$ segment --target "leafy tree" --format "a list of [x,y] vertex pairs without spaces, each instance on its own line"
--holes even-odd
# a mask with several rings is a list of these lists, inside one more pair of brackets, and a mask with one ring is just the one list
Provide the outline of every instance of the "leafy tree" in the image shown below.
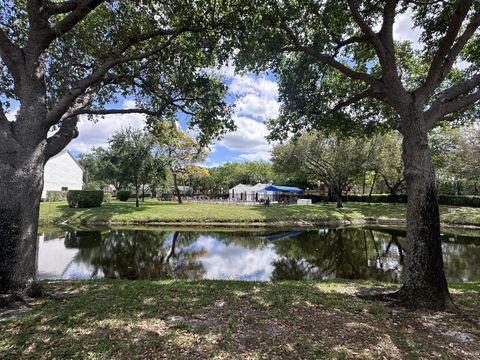
[[104,185],[113,185],[117,189],[121,188],[122,175],[120,170],[112,160],[112,153],[107,149],[101,147],[91,148],[91,152],[80,154],[79,160],[85,171],[85,183],[95,182]]
[[163,153],[165,157],[173,177],[174,188],[177,195],[178,203],[182,203],[181,194],[178,185],[178,178],[179,174],[183,175],[187,175],[189,170],[194,165],[206,159],[207,153],[206,149],[201,142],[197,142],[194,138],[187,134],[176,126],[176,121],[171,121],[165,120],[163,121],[158,121],[151,127],[151,131],[161,152]]
[[136,193],[136,207],[139,207],[139,191],[142,180],[147,183],[149,174],[152,169],[153,158],[152,153],[154,141],[152,137],[140,130],[135,130],[128,128],[115,133],[109,141],[112,159],[122,175],[123,183],[131,184],[135,187]]
[[350,138],[341,138],[333,136],[326,136],[317,132],[303,133],[299,138],[291,140],[287,143],[278,145],[274,147],[272,157],[275,167],[282,168],[286,171],[294,172],[303,174],[311,180],[324,182],[336,198],[338,208],[342,208],[342,194],[348,190],[352,185],[355,179],[358,179],[362,175],[369,160],[372,155],[372,149],[371,142],[366,140]]
[[396,132],[391,133],[385,134],[376,138],[378,152],[376,155],[376,161],[378,165],[378,171],[383,180],[385,186],[389,193],[393,202],[404,183],[405,179],[404,174],[404,170],[402,158],[402,141],[400,135]]
[[[10,1],[2,0],[0,8],[0,169],[0,246],[0,291],[23,287],[34,277],[39,206],[43,182],[43,169],[46,161],[65,147],[78,133],[76,126],[80,115],[98,115],[128,113],[141,113],[158,116],[169,116],[178,111],[183,112],[204,142],[233,128],[229,107],[224,100],[226,86],[203,69],[215,64],[219,55],[215,49],[235,9],[228,2],[213,2],[205,0],[153,1],[132,1],[80,0],[54,1],[40,0]],[[136,105],[126,108],[108,105],[128,96],[136,99]],[[13,121],[7,120],[6,113],[11,105],[19,108]],[[55,130],[54,135],[48,136],[50,130]]]
[[[280,81],[280,95],[283,105],[280,117],[271,123],[274,138],[283,138],[290,132],[297,133],[306,129],[339,131],[343,134],[374,132],[380,129],[396,129],[402,134],[405,181],[408,196],[407,217],[407,254],[402,288],[396,295],[400,302],[412,308],[423,307],[434,309],[445,309],[449,297],[442,257],[439,214],[434,169],[428,146],[428,132],[442,122],[457,123],[471,119],[478,110],[477,102],[480,98],[479,45],[480,8],[477,1],[404,1],[396,0],[374,1],[332,0],[274,1],[266,0],[257,2],[246,1],[246,16],[242,17],[239,27],[241,35],[232,40],[240,50],[236,58],[237,65],[255,69],[273,68]],[[393,26],[397,17],[411,10],[413,23],[422,33],[420,39],[422,50],[414,50],[408,42],[399,43],[394,40]],[[464,60],[472,64],[466,70],[455,68],[457,60]]]

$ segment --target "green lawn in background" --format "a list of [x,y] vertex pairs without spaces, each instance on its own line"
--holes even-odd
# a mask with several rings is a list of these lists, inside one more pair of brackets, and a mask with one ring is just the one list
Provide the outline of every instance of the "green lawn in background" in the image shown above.
[[[57,224],[65,221],[69,224],[139,224],[160,222],[165,223],[183,222],[188,223],[236,223],[240,224],[265,223],[272,225],[304,224],[311,225],[333,222],[356,223],[375,220],[386,221],[405,221],[406,204],[369,203],[345,203],[344,209],[336,209],[334,204],[296,205],[273,205],[269,206],[253,205],[206,204],[190,203],[181,204],[148,200],[141,204],[139,208],[135,208],[134,203],[114,201],[109,203],[104,203],[101,207],[85,209],[69,208],[65,202],[42,203],[40,210],[40,225]],[[480,208],[441,206],[441,219],[444,224],[475,225],[480,226]]]

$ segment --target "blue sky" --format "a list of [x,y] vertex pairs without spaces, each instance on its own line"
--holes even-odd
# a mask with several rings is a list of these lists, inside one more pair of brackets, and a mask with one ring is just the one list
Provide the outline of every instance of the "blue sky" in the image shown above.
[[[233,66],[226,66],[219,70],[219,75],[223,77],[229,88],[227,99],[235,104],[233,118],[237,126],[237,130],[226,135],[222,140],[212,144],[210,154],[204,165],[210,167],[219,165],[229,161],[234,162],[239,162],[251,160],[260,161],[268,161],[270,157],[269,153],[272,145],[268,143],[265,137],[268,133],[265,123],[266,120],[277,116],[279,111],[278,92],[278,87],[273,75],[266,73],[257,75],[251,74],[235,75]],[[80,119],[79,128],[79,137],[71,142],[68,148],[75,155],[87,151],[95,146],[107,146],[107,140],[114,132],[126,127],[141,128],[145,125],[145,116],[141,114],[123,114],[121,115],[110,115],[103,117],[98,117],[96,122],[88,121],[85,117]],[[125,108],[135,107],[134,99],[123,99],[119,105]],[[181,120],[181,125],[185,129],[185,123]]]

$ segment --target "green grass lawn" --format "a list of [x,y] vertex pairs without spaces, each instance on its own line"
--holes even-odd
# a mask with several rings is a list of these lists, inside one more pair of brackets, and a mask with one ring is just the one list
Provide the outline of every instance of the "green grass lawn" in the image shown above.
[[[70,224],[116,224],[127,223],[132,224],[155,223],[193,223],[265,223],[277,225],[319,224],[333,222],[353,223],[368,220],[401,221],[405,219],[405,204],[393,204],[379,203],[375,204],[361,203],[345,203],[345,208],[340,210],[335,208],[334,204],[318,204],[310,206],[289,205],[285,206],[269,206],[253,205],[249,206],[216,204],[186,204],[180,205],[175,203],[154,201],[150,200],[143,203],[136,209],[133,202],[123,202],[115,201],[103,204],[100,208],[82,209],[70,209],[64,202],[48,203],[42,203],[40,210],[40,225],[57,224],[66,221]],[[454,207],[441,206],[442,222],[450,224],[473,225],[480,225],[480,208],[456,208],[455,212],[451,213],[447,210]]]
[[454,309],[441,313],[408,310],[358,298],[357,293],[379,291],[394,287],[390,284],[362,281],[309,282],[305,281],[292,282],[178,281],[91,280],[46,282],[45,286],[55,296],[35,302],[32,309],[0,323],[0,359],[194,359],[476,359],[480,358],[480,282],[451,285],[452,296],[463,315]]

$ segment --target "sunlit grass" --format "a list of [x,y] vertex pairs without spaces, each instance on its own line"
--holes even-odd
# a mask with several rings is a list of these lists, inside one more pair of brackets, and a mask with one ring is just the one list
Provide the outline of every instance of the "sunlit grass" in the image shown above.
[[[0,359],[90,358],[94,359],[169,358],[173,359],[212,358],[236,359],[243,358],[339,358],[343,356],[363,359],[390,358],[477,358],[480,354],[480,329],[471,320],[480,316],[480,282],[451,284],[453,298],[464,314],[460,315],[452,308],[446,313],[414,312],[358,298],[356,293],[366,291],[395,289],[395,285],[373,281],[340,280],[321,282],[306,281],[258,282],[223,281],[152,281],[90,280],[86,281],[51,281],[44,284],[56,296],[38,302],[31,310],[8,321],[0,322]],[[465,341],[448,334],[447,330],[466,335],[469,340]]]
[[[180,204],[150,200],[140,204],[136,209],[133,202],[120,202],[116,201],[104,204],[100,208],[82,209],[70,209],[66,203],[41,203],[40,220],[41,225],[58,224],[66,221],[70,224],[135,224],[158,223],[221,223],[248,224],[263,223],[273,225],[289,225],[296,224],[311,225],[333,222],[350,224],[367,221],[394,222],[401,222],[405,220],[406,208],[405,204],[391,204],[345,203],[344,209],[336,209],[334,204],[317,204],[310,206],[292,205],[280,206],[209,204]],[[480,225],[480,208],[456,208],[451,212],[452,207],[441,206],[442,219],[443,223],[476,225]]]

